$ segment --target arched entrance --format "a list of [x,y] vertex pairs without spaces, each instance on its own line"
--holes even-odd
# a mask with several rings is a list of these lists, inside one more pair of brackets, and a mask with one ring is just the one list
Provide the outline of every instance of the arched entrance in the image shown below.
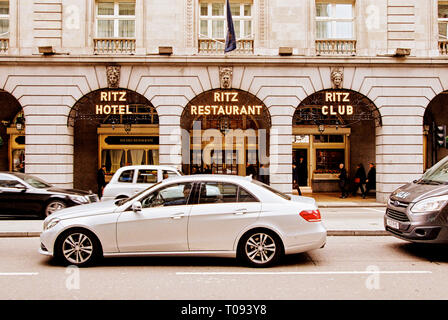
[[68,123],[74,130],[74,187],[86,190],[97,190],[97,171],[101,165],[106,165],[106,183],[117,169],[126,165],[159,164],[159,146],[158,127],[159,121],[156,109],[145,97],[136,92],[126,89],[100,89],[84,96],[75,104],[70,113]]
[[448,155],[448,149],[444,146],[440,146],[438,140],[442,139],[436,135],[440,133],[441,135],[443,131],[442,126],[448,127],[448,115],[447,111],[448,99],[448,91],[444,91],[431,100],[425,111],[423,120],[424,130],[424,141],[423,139],[424,147],[424,171],[443,158]]
[[0,171],[16,171],[25,172],[25,119],[22,107],[15,97],[6,91],[0,90],[0,118],[1,122],[0,127]]
[[[338,180],[340,163],[344,163],[352,181],[358,165],[362,164],[368,174],[370,163],[375,163],[376,151],[375,128],[381,126],[381,116],[373,102],[365,96],[353,90],[339,89],[327,89],[314,93],[303,100],[296,110],[293,117],[293,161],[299,168],[300,176],[299,183],[303,189],[307,188],[313,192],[334,192],[339,191]],[[352,184],[347,187],[352,189]]]
[[215,89],[200,94],[187,104],[181,118],[181,127],[184,131],[182,165],[184,173],[190,174],[199,173],[209,173],[243,175],[252,175],[262,181],[268,182],[269,148],[269,131],[271,127],[271,121],[269,111],[260,99],[250,93],[241,90],[231,89]]

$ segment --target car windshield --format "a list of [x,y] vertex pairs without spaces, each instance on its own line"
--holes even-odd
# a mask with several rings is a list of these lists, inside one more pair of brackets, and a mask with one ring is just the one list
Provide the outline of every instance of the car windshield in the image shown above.
[[264,188],[272,192],[278,196],[286,200],[291,200],[291,197],[273,188],[272,187],[261,182],[256,180],[252,180],[252,183],[256,184],[263,187]]
[[159,182],[155,184],[150,187],[143,190],[133,196],[129,198],[120,199],[116,201],[115,200],[115,205],[120,206],[133,201],[135,198],[139,197],[139,196],[147,191],[156,187],[162,183],[162,181]]
[[425,172],[421,179],[417,181],[417,183],[424,184],[448,184],[448,157],[446,157],[440,161],[432,167]]
[[35,188],[43,189],[52,187],[52,185],[36,177],[29,175],[16,173],[15,175],[19,178],[26,182],[28,184]]

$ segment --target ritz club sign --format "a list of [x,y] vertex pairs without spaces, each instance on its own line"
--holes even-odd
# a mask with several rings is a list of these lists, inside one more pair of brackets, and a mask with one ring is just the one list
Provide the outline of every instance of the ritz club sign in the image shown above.
[[209,116],[207,115],[216,116],[224,115],[231,116],[235,116],[248,115],[257,116],[261,115],[262,111],[262,105],[241,104],[240,99],[239,92],[235,91],[214,91],[212,97],[213,103],[208,103],[193,105],[190,106],[190,114],[194,116]]
[[109,114],[118,115],[126,115],[133,114],[129,109],[129,104],[127,104],[127,91],[100,91],[100,104],[95,104],[95,111],[97,115],[111,115]]
[[346,104],[351,102],[350,97],[350,92],[337,92],[331,91],[333,92],[325,92],[325,102],[326,104],[322,106],[321,111],[323,115],[346,115],[350,116],[354,114],[354,110],[352,105]]

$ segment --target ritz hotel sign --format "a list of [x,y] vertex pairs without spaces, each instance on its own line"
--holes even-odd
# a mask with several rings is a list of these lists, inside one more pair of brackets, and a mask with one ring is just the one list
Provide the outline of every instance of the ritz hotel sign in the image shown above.
[[[218,91],[213,93],[213,104],[205,105],[190,105],[190,115],[211,115],[215,116],[224,115],[232,116],[245,115],[253,115],[251,116],[261,115],[262,109],[262,105],[239,105],[239,92]],[[227,103],[225,104],[219,104],[221,103]]]
[[127,100],[126,96],[128,92],[124,91],[100,91],[100,100],[101,104],[96,104],[95,108],[96,114],[104,115],[108,115],[112,114],[117,115],[124,115],[133,114],[129,109],[129,104],[126,104]]

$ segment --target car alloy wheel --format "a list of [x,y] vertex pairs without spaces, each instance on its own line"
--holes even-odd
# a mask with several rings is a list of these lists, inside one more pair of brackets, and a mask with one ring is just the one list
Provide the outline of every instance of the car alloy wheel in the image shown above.
[[252,266],[264,267],[272,264],[278,259],[281,250],[280,245],[274,236],[267,232],[263,231],[259,231],[253,233],[248,236],[244,242],[242,250],[243,256],[248,263]]
[[45,212],[45,216],[47,217],[55,212],[64,208],[66,208],[66,204],[64,202],[60,201],[51,201],[46,207]]
[[68,233],[61,239],[60,250],[60,255],[66,263],[73,265],[80,266],[86,265],[92,262],[96,254],[97,248],[95,243],[95,239],[89,233],[82,231],[74,231]]

